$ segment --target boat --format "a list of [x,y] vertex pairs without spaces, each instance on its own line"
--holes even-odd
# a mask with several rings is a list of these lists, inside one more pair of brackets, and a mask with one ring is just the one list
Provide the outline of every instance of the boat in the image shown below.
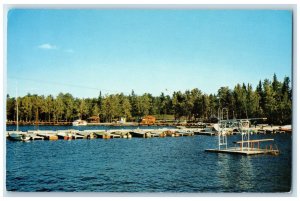
[[13,131],[9,133],[8,138],[9,139],[13,141],[29,141],[31,137],[26,134],[25,132],[19,131],[18,114],[18,97],[16,92],[16,113],[17,111],[16,116],[16,131]]
[[31,137],[27,135],[25,134],[27,133],[17,131],[15,132],[13,132],[9,134],[9,139],[13,141],[29,141]]
[[79,119],[77,120],[76,120],[73,122],[72,123],[73,126],[86,126],[87,125],[87,121]]
[[67,133],[65,132],[59,131],[57,134],[58,139],[71,140],[72,140],[72,134],[71,133]]
[[279,128],[281,129],[278,130],[283,131],[287,133],[291,133],[292,131],[292,126],[290,125],[286,125]]

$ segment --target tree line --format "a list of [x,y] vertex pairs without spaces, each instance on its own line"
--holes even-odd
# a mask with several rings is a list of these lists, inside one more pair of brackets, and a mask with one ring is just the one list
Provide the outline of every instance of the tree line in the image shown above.
[[55,97],[51,95],[46,96],[34,94],[28,94],[23,97],[14,98],[7,95],[7,120],[13,121],[16,120],[16,104],[18,104],[20,121],[41,121],[56,122],[65,121],[69,122],[79,118],[86,119],[92,116],[99,116],[102,122],[112,122],[117,120],[121,117],[126,117],[128,121],[137,121],[142,117],[146,115],[169,115],[173,116],[175,120],[185,119],[191,121],[199,121],[208,122],[217,118],[219,108],[228,108],[228,118],[240,118],[263,117],[267,117],[267,123],[274,124],[291,124],[292,112],[292,90],[289,77],[284,77],[283,82],[279,82],[275,73],[272,81],[268,80],[260,81],[255,89],[249,84],[236,84],[232,90],[228,87],[220,87],[216,94],[206,94],[197,88],[183,92],[179,91],[175,91],[172,96],[162,93],[158,96],[154,96],[148,93],[141,95],[136,95],[133,90],[130,95],[124,95],[123,93],[102,95],[100,91],[98,98],[78,98],[74,97],[69,93],[60,93]]

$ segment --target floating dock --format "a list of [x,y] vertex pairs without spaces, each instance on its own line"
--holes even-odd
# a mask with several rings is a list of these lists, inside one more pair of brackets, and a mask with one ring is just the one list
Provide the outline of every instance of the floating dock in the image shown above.
[[44,137],[36,135],[37,134],[28,134],[29,137],[30,135],[30,140],[44,140]]
[[[274,141],[274,139],[259,139],[255,140],[248,140],[233,142],[240,145],[240,147],[234,147],[222,149],[210,149],[204,150],[208,152],[223,153],[234,154],[253,155],[264,154],[277,155],[279,154],[279,150],[278,150],[277,146],[273,146],[272,144],[268,145],[267,144],[265,148],[260,148],[260,143],[265,142]],[[243,146],[243,144],[248,144],[245,146]]]
[[201,135],[212,136],[216,134],[213,132],[200,131],[196,131],[195,130],[194,135]]
[[[98,138],[102,139],[123,138],[130,138],[134,137],[143,138],[148,138],[161,137],[159,138],[168,137],[178,137],[198,135],[217,136],[219,133],[209,128],[205,129],[180,127],[178,128],[170,128],[148,129],[141,128],[133,129],[120,129],[98,130],[77,130],[73,129],[63,130],[55,130],[57,131],[49,130],[30,130],[26,132],[19,132],[30,137],[30,140],[54,140],[61,139],[65,140],[86,139],[94,139]],[[10,134],[17,131],[6,131],[6,136],[8,139]],[[260,132],[252,132],[253,128],[251,128],[251,134],[257,134]],[[275,133],[286,133],[280,130]],[[256,144],[253,140],[250,144]],[[236,133],[225,134],[227,135],[231,135]],[[241,134],[241,131],[236,132]],[[265,134],[267,132],[261,132]],[[258,128],[257,131],[260,129],[262,128]],[[235,142],[238,144],[240,142]]]
[[221,149],[207,149],[204,151],[209,152],[220,153],[235,154],[250,155],[267,154],[273,155],[277,155],[279,154],[279,150],[268,149],[264,149],[252,148],[254,149],[249,148],[245,148],[241,149],[238,147],[231,147],[233,148]]

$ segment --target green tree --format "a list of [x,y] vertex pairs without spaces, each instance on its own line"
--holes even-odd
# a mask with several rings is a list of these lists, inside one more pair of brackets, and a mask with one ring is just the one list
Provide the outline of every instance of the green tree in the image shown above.
[[264,92],[265,103],[264,107],[264,111],[268,119],[269,124],[270,123],[274,122],[275,116],[274,118],[274,113],[276,109],[276,101],[274,97],[274,93],[270,82],[269,80],[265,79],[263,84]]
[[254,117],[258,115],[259,113],[259,96],[257,92],[253,91],[252,87],[249,83],[247,86],[246,101],[247,109],[247,113],[248,117]]
[[148,95],[149,94],[143,94],[142,96],[138,96],[136,100],[136,108],[137,116],[140,117],[144,116],[149,114],[150,106],[151,106],[150,99]]
[[20,120],[24,119],[27,122],[31,120],[32,120],[32,108],[33,106],[31,96],[30,94],[26,94],[28,95],[20,99],[20,110],[19,112],[20,116]]
[[264,107],[265,103],[265,98],[264,100],[265,95],[264,94],[261,80],[260,80],[258,85],[256,89],[256,94],[258,95],[259,103],[258,114],[257,112],[258,117],[264,117],[264,113],[263,109],[265,106]]
[[247,118],[248,114],[247,113],[247,101],[246,103],[247,97],[247,91],[245,85],[241,86],[242,85],[238,84],[234,87],[233,93],[234,101],[234,105],[235,111],[234,109],[235,117],[238,118]]
[[57,122],[62,120],[64,112],[65,108],[64,110],[63,94],[61,92],[56,98],[54,101],[53,107],[54,105],[53,112],[53,116],[54,118]]
[[202,92],[197,88],[195,88],[191,90],[189,100],[193,103],[189,105],[193,108],[191,108],[191,115],[193,118],[194,119],[200,119],[201,117],[203,118],[205,111],[204,112],[206,106],[204,104],[203,106],[202,97]]
[[52,95],[48,95],[44,101],[43,100],[42,111],[43,112],[45,113],[45,119],[47,116],[47,118],[50,123],[51,119],[51,115],[52,117],[54,110],[53,112],[54,108],[53,110],[54,106],[54,99]]
[[88,115],[88,109],[87,104],[85,100],[86,99],[80,99],[79,110],[80,118],[82,119],[86,119]]
[[15,114],[16,102],[15,98],[10,98],[9,94],[7,94],[6,101],[6,110],[7,120],[14,120],[15,118]]
[[125,118],[130,119],[132,117],[131,114],[131,108],[132,108],[130,103],[129,98],[128,98],[124,96],[123,95],[120,101],[121,109],[121,114],[119,114],[123,117],[127,117]]
[[178,91],[173,93],[172,102],[174,113],[175,119],[179,119],[184,115],[183,104],[185,99],[184,98],[184,94],[183,96],[182,92]]
[[114,95],[109,95],[103,99],[102,109],[102,113],[106,121],[112,122],[114,119],[114,118],[119,116],[120,114],[120,108],[118,96]]
[[139,114],[138,115],[137,100],[137,96],[134,91],[135,90],[132,90],[131,95],[129,97],[130,105],[132,106],[131,113],[133,117],[137,117]]

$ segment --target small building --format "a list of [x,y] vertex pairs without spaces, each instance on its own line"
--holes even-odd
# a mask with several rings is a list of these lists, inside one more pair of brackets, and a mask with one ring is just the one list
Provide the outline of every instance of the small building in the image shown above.
[[141,123],[141,124],[145,124],[150,125],[155,124],[156,118],[154,116],[148,115],[144,117],[143,116]]
[[87,119],[88,122],[91,123],[100,123],[100,117],[95,115],[96,116],[92,116]]

